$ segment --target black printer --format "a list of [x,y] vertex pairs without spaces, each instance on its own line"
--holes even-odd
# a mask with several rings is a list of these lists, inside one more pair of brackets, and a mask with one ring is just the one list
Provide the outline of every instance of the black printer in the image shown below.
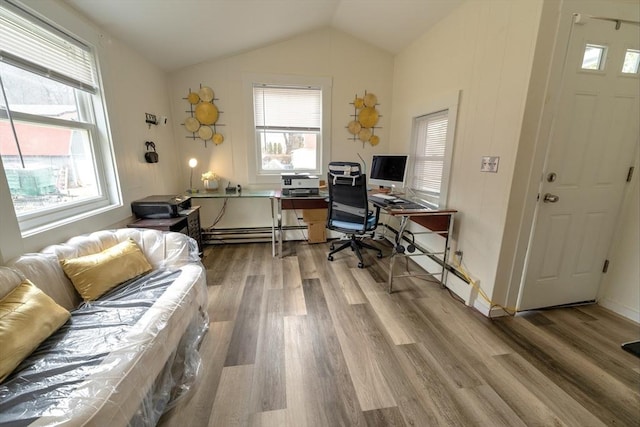
[[179,217],[181,211],[191,208],[191,200],[190,196],[178,195],[153,195],[139,200],[133,201],[131,204],[132,213],[138,218],[149,218],[153,219]]

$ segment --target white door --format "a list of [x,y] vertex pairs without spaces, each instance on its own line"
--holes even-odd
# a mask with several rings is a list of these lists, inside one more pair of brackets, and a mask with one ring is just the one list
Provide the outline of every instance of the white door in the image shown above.
[[548,151],[540,187],[535,222],[528,248],[525,281],[519,296],[518,308],[522,310],[595,300],[602,277],[605,259],[610,246],[628,174],[639,139],[639,81],[637,69],[633,70],[640,44],[640,27],[636,24],[622,22],[616,30],[616,22],[583,17],[580,23],[573,23],[564,66],[561,94],[553,118]]

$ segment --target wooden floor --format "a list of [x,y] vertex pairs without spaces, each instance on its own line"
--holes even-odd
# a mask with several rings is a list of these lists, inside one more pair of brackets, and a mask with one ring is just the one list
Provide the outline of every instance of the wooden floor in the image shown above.
[[162,418],[161,426],[278,426],[544,426],[640,426],[640,359],[622,350],[619,344],[640,338],[640,327],[596,305],[533,312],[492,321],[456,300],[436,283],[404,278],[394,281],[394,294],[385,293],[388,258],[365,257],[366,269],[356,269],[357,260],[351,251],[339,252],[332,263],[325,260],[329,244],[309,245],[303,242],[288,242],[282,259],[272,259],[270,244],[248,244],[208,247],[204,259],[208,272],[210,329],[202,344],[203,370],[195,391]]

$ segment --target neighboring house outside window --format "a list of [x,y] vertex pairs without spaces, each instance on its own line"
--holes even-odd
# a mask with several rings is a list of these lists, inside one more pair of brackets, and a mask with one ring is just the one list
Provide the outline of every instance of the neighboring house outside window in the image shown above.
[[330,145],[328,138],[329,133],[330,83],[327,79],[309,79],[303,83],[299,78],[253,76],[246,80],[251,89],[251,102],[253,113],[252,129],[254,145],[252,157],[249,162],[250,180],[257,182],[274,182],[279,181],[281,173],[286,172],[306,173],[318,175],[323,174],[323,166],[329,162],[328,149]]
[[23,235],[36,231],[40,227],[47,226],[118,203],[118,195],[108,183],[116,183],[115,170],[102,103],[95,58],[92,48],[7,1],[1,0],[0,5],[0,155],[19,224]]
[[449,179],[452,158],[455,126],[457,111],[457,93],[454,104],[451,100],[445,108],[414,117],[412,133],[412,171],[408,187],[420,198],[432,206],[440,208],[446,208]]

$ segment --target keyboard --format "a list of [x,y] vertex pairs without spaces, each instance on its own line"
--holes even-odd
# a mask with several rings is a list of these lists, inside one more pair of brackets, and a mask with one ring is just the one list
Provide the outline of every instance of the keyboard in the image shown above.
[[417,203],[411,202],[403,202],[405,203],[400,203],[391,205],[391,207],[400,209],[405,210],[421,210],[430,209],[426,206]]
[[433,209],[426,204],[418,203],[414,201],[401,198],[385,194],[376,193],[369,196],[369,198],[375,202],[383,204],[385,207],[390,208],[394,210],[413,211],[422,211],[426,209]]
[[385,200],[394,200],[397,198],[394,196],[389,195],[385,194],[377,193],[375,194],[373,194],[369,197]]

